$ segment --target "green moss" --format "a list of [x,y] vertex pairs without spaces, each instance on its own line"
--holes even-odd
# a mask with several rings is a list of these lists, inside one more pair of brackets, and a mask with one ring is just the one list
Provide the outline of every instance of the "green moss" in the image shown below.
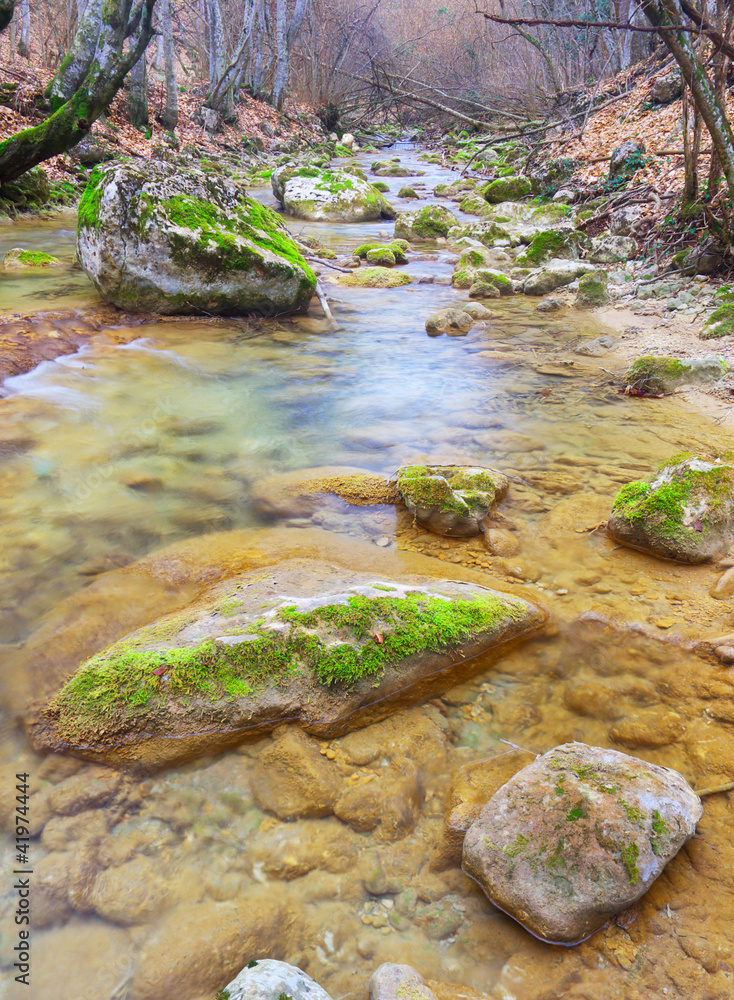
[[621,798],[619,802],[627,818],[631,823],[640,824],[646,815],[637,807],[630,805]]
[[639,869],[637,864],[637,860],[639,856],[639,848],[636,842],[632,841],[627,844],[620,847],[620,860],[627,874],[630,884],[636,884],[639,879]]
[[397,240],[386,243],[372,243],[362,244],[353,251],[353,254],[361,259],[367,259],[370,252],[388,250],[393,254],[397,263],[402,264],[407,263],[406,251],[410,245],[405,240]]
[[371,182],[373,188],[375,188],[379,193],[384,193],[389,191],[389,185],[383,181],[377,180]]
[[418,199],[418,195],[414,188],[407,186],[403,186],[399,191],[397,197],[407,199]]
[[482,190],[485,200],[492,204],[496,204],[506,201],[518,201],[530,196],[531,192],[531,183],[527,178],[518,176],[507,176],[488,183]]
[[[510,598],[478,597],[465,600],[452,600],[408,592],[403,598],[351,596],[345,604],[329,605],[307,612],[299,612],[295,606],[278,609],[275,619],[291,628],[275,631],[254,623],[240,644],[227,645],[208,640],[195,647],[145,648],[153,640],[149,629],[141,629],[132,640],[124,640],[88,660],[64,686],[55,699],[61,731],[69,735],[91,722],[119,711],[132,716],[140,709],[157,705],[171,697],[185,701],[197,695],[213,701],[247,696],[267,683],[281,683],[288,675],[309,669],[322,685],[351,685],[365,677],[375,676],[421,652],[438,652],[524,613],[524,607]],[[317,629],[330,631],[328,641],[315,633]],[[178,633],[182,621],[173,617],[174,631]],[[383,642],[372,639],[377,630]]]
[[95,167],[80,200],[78,211],[78,232],[85,228],[97,231],[100,226],[100,209],[104,185],[105,171],[100,167]]
[[653,853],[657,856],[661,856],[664,852],[664,843],[662,839],[668,832],[668,828],[659,811],[653,809],[651,829],[650,842]]
[[536,233],[528,247],[517,259],[517,263],[522,264],[537,265],[553,258],[561,258],[575,251],[579,241],[579,236],[574,231],[566,230],[547,230]]
[[725,303],[713,311],[707,319],[699,335],[701,340],[716,339],[734,334],[734,303]]
[[529,838],[520,833],[519,832],[513,845],[507,845],[503,848],[503,852],[507,857],[514,858],[523,853],[524,853],[530,842]]
[[339,279],[339,284],[347,286],[378,288],[392,288],[411,283],[411,277],[403,272],[398,272],[382,267],[362,267],[348,275],[342,275]]
[[[574,822],[582,818],[583,814],[583,808],[584,804],[582,799],[574,808],[569,811],[566,817],[567,821]],[[558,789],[556,786],[556,792]]]

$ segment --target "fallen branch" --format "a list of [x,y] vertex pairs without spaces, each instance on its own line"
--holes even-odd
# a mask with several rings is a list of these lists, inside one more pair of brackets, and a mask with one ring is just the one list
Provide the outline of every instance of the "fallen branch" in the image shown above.
[[734,782],[730,782],[721,785],[703,789],[694,789],[694,792],[700,797],[726,792],[734,790]]
[[338,326],[329,307],[329,303],[321,283],[317,281],[316,286],[316,294],[318,298],[325,316],[333,328],[337,328]]
[[334,264],[329,261],[319,257],[304,256],[306,260],[312,262],[325,265],[343,273],[352,273],[351,269]]

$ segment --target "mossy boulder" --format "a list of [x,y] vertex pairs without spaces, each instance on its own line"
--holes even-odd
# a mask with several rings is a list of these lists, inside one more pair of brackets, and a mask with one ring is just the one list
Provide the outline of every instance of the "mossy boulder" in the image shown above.
[[515,290],[513,282],[507,275],[493,268],[478,268],[474,274],[474,279],[469,288],[470,297],[477,298],[490,297],[492,298],[513,295]]
[[513,202],[522,200],[529,197],[532,192],[532,185],[528,178],[516,175],[512,175],[489,182],[480,189],[486,201],[492,204],[496,204],[507,201]]
[[551,198],[572,176],[578,165],[574,159],[562,157],[548,160],[533,169],[529,174],[532,191],[533,195],[539,195],[546,198]]
[[381,247],[372,249],[367,251],[366,258],[367,263],[372,266],[389,267],[395,266],[396,262],[396,257],[393,251],[387,247]]
[[513,245],[513,239],[507,229],[492,221],[478,223],[460,224],[449,229],[448,237],[452,242],[456,242],[463,238],[476,240],[488,247],[508,247]]
[[541,230],[533,235],[526,250],[517,256],[515,261],[518,266],[526,266],[535,267],[551,259],[578,259],[580,249],[586,241],[583,234],[569,227]]
[[466,214],[484,217],[491,215],[492,208],[481,195],[475,193],[471,193],[462,198],[459,204],[460,210]]
[[397,197],[404,199],[409,199],[418,200],[420,197],[413,187],[407,186],[402,186],[399,191]]
[[389,186],[386,182],[378,180],[372,181],[372,185],[378,192],[384,193],[389,191]]
[[609,277],[605,270],[597,270],[580,276],[578,291],[574,304],[576,308],[595,308],[610,303],[610,297],[607,289]]
[[628,368],[624,376],[624,385],[646,393],[671,392],[683,384],[703,384],[720,379],[730,370],[727,364],[722,358],[712,357],[684,360],[662,356],[644,356],[635,360]]
[[678,772],[613,750],[573,742],[552,749],[516,773],[492,796],[464,835],[462,868],[482,886],[489,899],[540,939],[559,944],[576,944],[590,936],[615,914],[633,905],[650,887],[666,865],[694,834],[703,811],[699,797]]
[[408,259],[406,253],[409,248],[409,244],[404,240],[395,240],[388,243],[372,243],[362,244],[353,251],[354,256],[364,260],[369,259],[368,254],[375,251],[387,250],[393,254],[396,263],[401,264],[406,264]]
[[587,258],[591,263],[600,264],[609,264],[628,261],[636,258],[638,254],[638,247],[636,242],[632,237],[626,236],[602,235],[591,240],[590,246]]
[[404,272],[394,271],[382,266],[369,266],[360,268],[348,275],[341,275],[338,280],[340,285],[356,287],[377,288],[392,288],[410,284],[411,280],[410,276]]
[[0,210],[6,209],[11,212],[35,210],[42,207],[48,203],[50,194],[50,185],[48,175],[40,166],[27,171],[14,181],[10,181],[0,186]]
[[721,305],[710,314],[706,320],[699,334],[700,339],[704,340],[713,339],[717,339],[734,334],[734,302],[728,302]]
[[285,212],[298,218],[314,221],[353,222],[373,221],[382,218],[393,219],[396,212],[381,192],[374,188],[372,184],[358,176],[342,170],[331,170],[313,166],[297,166],[287,164],[276,169],[271,176],[271,184],[274,195],[280,202]]
[[609,534],[622,543],[665,558],[687,563],[701,563],[723,558],[734,541],[734,453],[709,455],[680,454],[662,464],[649,480],[630,482],[622,487],[615,500],[608,524]]
[[420,172],[414,171],[393,160],[378,160],[373,163],[370,171],[378,176],[389,176],[402,177],[413,176]]
[[509,481],[503,474],[493,469],[457,466],[408,466],[400,469],[397,474],[397,488],[410,512],[420,524],[439,534],[452,537],[468,537],[482,533],[484,522],[494,504],[503,498],[509,486]]
[[389,716],[414,700],[452,686],[463,677],[461,665],[481,653],[529,634],[543,624],[544,614],[524,601],[474,585],[409,576],[396,580],[356,573],[317,561],[297,559],[282,562],[269,573],[258,569],[205,589],[194,604],[134,631],[85,661],[40,712],[31,730],[35,745],[59,751],[73,747],[75,753],[117,765],[154,768],[199,756],[256,738],[285,720],[325,739]]
[[154,160],[115,162],[95,169],[79,205],[77,251],[82,266],[103,298],[122,309],[170,314],[245,314],[253,312],[273,314],[307,310],[317,280],[279,216],[249,197],[234,184],[222,178]]
[[449,184],[439,184],[434,189],[434,196],[445,198],[449,200],[460,202],[465,198],[467,192],[472,191],[477,187],[477,182],[470,178],[460,178]]
[[449,230],[460,222],[452,211],[441,205],[428,205],[421,209],[397,214],[395,222],[394,236],[411,241],[420,240],[434,240],[440,237],[447,237]]
[[32,251],[21,248],[13,248],[5,254],[0,264],[0,268],[7,270],[24,270],[43,269],[60,266],[62,261],[44,252]]
[[492,266],[495,262],[492,252],[481,245],[477,247],[469,247],[462,252],[456,264],[452,279],[454,287],[465,289],[470,289],[470,294],[476,294],[478,298],[486,294],[492,298],[498,295],[511,295],[514,291],[512,280],[499,269]]

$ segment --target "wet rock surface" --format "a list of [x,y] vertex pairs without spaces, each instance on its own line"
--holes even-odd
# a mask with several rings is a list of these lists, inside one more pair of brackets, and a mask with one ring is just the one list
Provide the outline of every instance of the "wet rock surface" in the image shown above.
[[260,960],[252,959],[224,989],[228,1000],[279,1000],[284,994],[292,1000],[331,1000],[328,993],[305,973],[299,969],[286,963],[270,959]]
[[464,837],[463,870],[478,880],[491,900],[539,937],[552,942],[575,943],[591,935],[611,916],[629,907],[646,892],[667,863],[693,834],[703,811],[700,801],[680,774],[611,750],[574,743],[555,748],[516,774],[489,801]]

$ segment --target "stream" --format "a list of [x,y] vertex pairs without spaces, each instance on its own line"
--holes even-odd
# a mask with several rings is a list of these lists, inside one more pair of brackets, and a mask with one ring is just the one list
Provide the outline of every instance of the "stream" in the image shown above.
[[[33,793],[33,995],[46,1000],[209,1000],[244,963],[266,953],[302,967],[337,1000],[365,1000],[368,978],[382,961],[411,963],[429,980],[462,984],[498,1000],[724,1000],[734,995],[734,857],[732,795],[710,796],[698,831],[636,907],[574,949],[540,943],[492,905],[459,868],[433,871],[428,862],[441,835],[444,797],[456,767],[508,751],[506,740],[537,753],[571,740],[613,747],[679,770],[697,789],[733,779],[732,673],[692,652],[691,641],[734,630],[731,604],[708,596],[718,574],[712,566],[680,567],[618,546],[601,531],[616,491],[676,452],[731,448],[731,434],[673,399],[633,400],[620,395],[599,360],[573,354],[579,343],[610,332],[587,313],[566,310],[542,317],[523,295],[487,303],[498,317],[462,338],[426,337],[425,317],[468,298],[450,285],[452,252],[445,246],[408,255],[412,284],[389,290],[342,287],[322,271],[338,328],[331,329],[315,300],[308,316],[263,320],[153,319],[130,329],[101,330],[79,350],[4,381],[0,402],[0,654],[5,662],[0,689],[0,816],[12,817],[15,773],[29,772]],[[251,777],[270,738],[154,775],[113,781],[85,761],[34,755],[14,711],[29,693],[25,643],[66,597],[87,592],[115,570],[165,547],[232,530],[268,552],[267,560],[343,550],[357,570],[387,555],[408,571],[422,572],[428,558],[447,579],[459,564],[549,609],[554,623],[548,632],[441,697],[320,747],[339,780],[380,798],[383,818],[370,829],[354,829],[331,814],[281,823],[254,801]],[[348,466],[390,476],[401,464],[483,464],[505,471],[513,485],[502,506],[504,548],[490,553],[483,539],[454,540],[431,535],[391,508],[355,508],[333,499],[313,516],[267,520],[254,500],[269,477],[305,468]],[[48,310],[82,318],[99,306],[95,291],[74,262],[74,215],[0,226],[0,255],[15,245],[53,253],[65,266],[35,275],[0,273],[0,320],[54,325]],[[288,220],[292,228],[343,253],[392,230],[392,223],[322,224]],[[16,895],[6,874],[0,889],[0,999],[30,995],[12,976]],[[384,178],[397,208],[418,207],[395,196],[407,182],[426,194],[459,174],[424,162],[410,149],[394,154],[424,177]],[[407,765],[418,796],[411,816],[392,823],[389,805],[404,795]],[[250,937],[237,935],[246,913],[258,917]],[[14,852],[7,841],[2,872],[12,871]],[[252,194],[275,208],[269,187]]]

